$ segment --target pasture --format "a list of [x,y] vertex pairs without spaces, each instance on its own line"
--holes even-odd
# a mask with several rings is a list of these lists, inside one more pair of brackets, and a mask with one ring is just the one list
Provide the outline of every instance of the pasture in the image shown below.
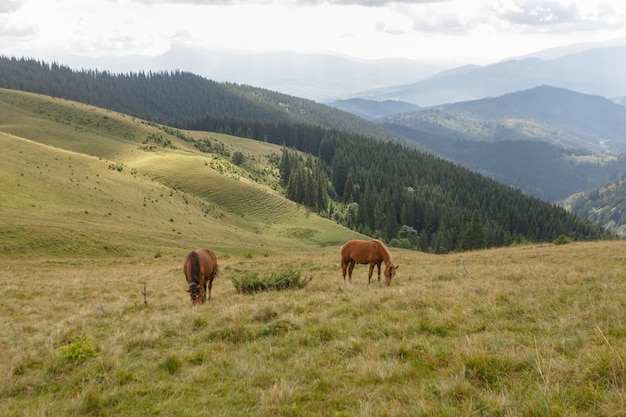
[[[624,415],[626,408],[624,396],[626,337],[626,245],[623,241],[561,245],[536,245],[441,256],[394,250],[394,261],[402,266],[389,287],[374,282],[367,287],[367,266],[356,266],[352,284],[343,284],[337,247],[260,255],[238,255],[226,248],[216,248],[221,268],[210,302],[192,309],[182,269],[184,249],[155,259],[147,256],[65,259],[54,257],[33,259],[2,258],[0,344],[5,359],[1,362],[0,414],[4,416],[61,415],[175,415],[179,416],[214,415],[440,416],[477,415],[529,416]],[[314,277],[305,289],[238,295],[229,278],[254,271],[264,275],[288,266]]]
[[[276,192],[276,167],[269,162],[281,149],[267,144],[207,132],[182,132],[218,149],[245,152],[246,164],[235,167],[224,152],[202,153],[185,140],[157,126],[122,115],[48,97],[0,90],[0,321],[0,416],[242,416],[621,416],[626,414],[626,241],[533,245],[438,256],[389,248],[399,269],[390,286],[367,280],[367,266],[356,265],[351,285],[343,282],[339,250],[342,243],[361,236],[289,202]],[[220,269],[209,302],[192,308],[182,267],[189,250],[207,246],[216,252]],[[238,294],[231,280],[251,274],[265,276],[289,269],[312,279],[304,289]]]

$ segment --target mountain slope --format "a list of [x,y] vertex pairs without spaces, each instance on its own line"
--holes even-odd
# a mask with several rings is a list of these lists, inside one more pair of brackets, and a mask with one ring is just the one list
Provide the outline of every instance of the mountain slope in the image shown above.
[[593,188],[626,174],[626,162],[623,158],[591,151],[568,149],[542,141],[525,138],[510,132],[514,138],[497,142],[476,141],[453,139],[448,136],[424,132],[397,125],[386,125],[389,129],[393,129],[422,145],[469,169],[521,190],[525,193],[547,201],[556,202],[578,191]]
[[246,167],[237,167],[221,154],[204,154],[194,149],[188,142],[160,127],[120,114],[63,100],[0,89],[0,143],[5,150],[1,156],[0,170],[3,180],[0,184],[2,226],[0,232],[0,250],[11,252],[49,250],[55,247],[60,255],[122,254],[129,250],[136,251],[157,241],[163,242],[164,251],[174,247],[194,247],[210,244],[234,250],[268,250],[273,247],[335,244],[358,235],[337,224],[317,216],[310,216],[272,189],[277,179],[271,175],[259,180],[258,173],[268,169],[267,159],[280,152],[280,147],[211,133],[210,140],[226,149],[242,149],[248,156]]
[[319,103],[259,88],[228,83],[218,83],[188,72],[175,72],[114,74],[92,70],[75,71],[56,63],[48,64],[32,60],[0,57],[0,87],[33,92],[90,104],[141,118],[171,125],[182,126],[208,115],[215,117],[228,117],[232,119],[308,124],[349,132],[388,141],[398,141],[408,144],[406,139],[353,115]]
[[626,237],[626,176],[617,180],[590,191],[585,191],[571,195],[562,202],[563,206],[580,216],[604,225],[610,230],[615,232],[622,238]]
[[[626,108],[602,97],[583,94],[560,88],[545,86],[541,86],[532,89],[511,93],[496,97],[472,101],[449,104],[440,106],[442,110],[453,113],[470,115],[482,120],[527,120],[544,124],[567,132],[574,137],[578,137],[581,145],[586,142],[587,146],[577,146],[595,150],[608,150],[614,152],[620,152],[626,149]],[[576,143],[566,143],[565,145],[574,146]]]
[[559,88],[544,86],[532,89],[479,100],[449,104],[412,113],[396,115],[378,120],[387,128],[414,140],[419,144],[468,168],[520,189],[526,193],[549,201],[556,202],[576,192],[597,187],[626,174],[626,160],[615,155],[626,150],[626,108],[601,97],[582,94]]

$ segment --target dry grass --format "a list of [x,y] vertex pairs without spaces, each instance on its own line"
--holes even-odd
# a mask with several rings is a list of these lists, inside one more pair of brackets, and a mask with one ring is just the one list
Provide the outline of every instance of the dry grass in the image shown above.
[[[221,273],[209,304],[191,309],[178,259],[80,260],[45,259],[32,263],[4,259],[0,279],[2,297],[1,346],[6,358],[0,366],[3,381],[0,405],[1,415],[358,415],[623,415],[626,410],[624,398],[626,337],[626,277],[623,269],[626,245],[622,242],[530,246],[442,256],[396,251],[395,260],[403,266],[390,287],[366,283],[366,267],[357,268],[353,284],[342,283],[336,248],[258,257],[221,255]],[[302,290],[239,295],[228,278],[256,271],[262,274],[291,267],[315,278]],[[69,361],[60,355],[58,348],[72,344],[78,334],[94,342],[98,356]],[[147,286],[148,303],[144,306],[143,283]]]

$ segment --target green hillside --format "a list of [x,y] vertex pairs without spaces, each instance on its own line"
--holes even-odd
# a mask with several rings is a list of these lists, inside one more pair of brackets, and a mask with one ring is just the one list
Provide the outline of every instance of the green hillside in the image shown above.
[[[0,215],[3,219],[0,231],[0,252],[6,255],[28,252],[55,253],[61,256],[111,254],[117,256],[146,247],[154,248],[155,240],[161,242],[163,252],[172,247],[220,246],[227,250],[270,251],[274,248],[297,245],[324,245],[340,242],[357,234],[308,212],[275,192],[277,175],[268,160],[281,151],[274,145],[221,135],[200,132],[188,133],[170,130],[116,113],[59,99],[12,91],[0,90],[0,142],[3,149],[0,166],[3,180],[0,184]],[[202,154],[180,137],[208,137],[223,154]],[[246,155],[246,162],[240,167],[231,163],[228,154],[237,151]]]

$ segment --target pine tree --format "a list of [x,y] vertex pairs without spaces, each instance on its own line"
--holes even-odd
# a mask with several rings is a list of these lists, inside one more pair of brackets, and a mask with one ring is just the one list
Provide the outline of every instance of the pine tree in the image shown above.
[[480,220],[480,216],[478,211],[474,211],[470,223],[467,224],[462,234],[460,241],[460,250],[471,250],[482,249],[486,247],[486,236]]

